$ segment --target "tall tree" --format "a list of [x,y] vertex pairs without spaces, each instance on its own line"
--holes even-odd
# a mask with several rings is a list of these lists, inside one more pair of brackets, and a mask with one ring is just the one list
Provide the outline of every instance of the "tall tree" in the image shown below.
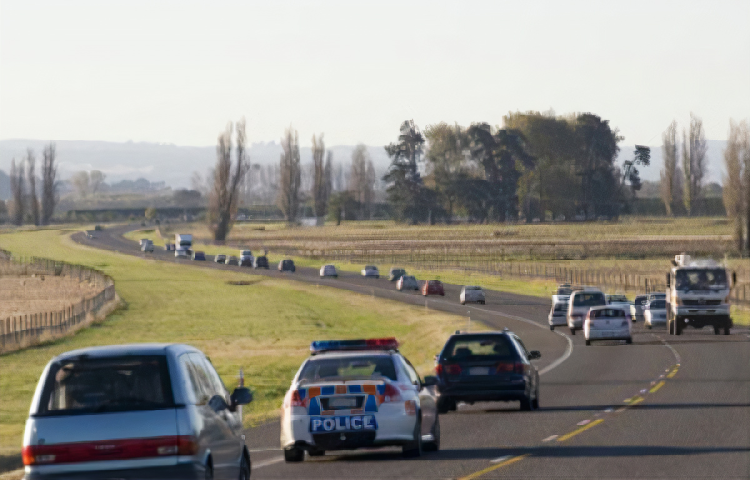
[[73,186],[81,198],[83,198],[87,196],[90,190],[90,179],[88,171],[79,171],[72,176],[70,180]]
[[723,201],[727,214],[734,224],[734,235],[737,242],[739,251],[743,250],[745,246],[743,235],[743,230],[745,226],[745,218],[747,207],[745,203],[745,190],[748,186],[744,183],[746,174],[742,159],[743,148],[742,129],[747,125],[734,123],[731,119],[726,149],[724,151],[724,159],[726,171],[723,181]]
[[331,190],[330,182],[331,152],[329,152],[327,163],[324,159],[325,155],[325,147],[322,133],[317,138],[313,134],[312,141],[313,165],[314,172],[313,175],[313,188],[312,195],[314,202],[315,215],[321,223],[326,216],[328,201]]
[[57,192],[57,185],[56,176],[57,172],[56,157],[56,147],[54,143],[50,142],[43,150],[42,181],[43,181],[42,190],[42,225],[48,225],[53,214],[56,205],[59,199]]
[[299,211],[299,193],[301,181],[301,175],[298,133],[290,127],[286,129],[284,137],[281,140],[282,152],[279,166],[280,174],[278,206],[282,211],[288,224],[296,222]]
[[449,222],[452,220],[454,208],[461,198],[461,190],[458,186],[457,178],[465,176],[468,170],[465,154],[468,150],[469,142],[465,129],[457,124],[451,126],[444,122],[428,126],[425,132],[428,148],[424,158],[430,167],[430,174],[432,182],[440,199],[447,211],[446,215]]
[[40,225],[40,208],[38,198],[36,194],[36,178],[35,165],[36,159],[33,150],[29,148],[27,151],[26,161],[27,175],[27,181],[29,186],[28,201],[30,211],[34,225]]
[[349,179],[349,189],[354,199],[358,203],[359,209],[358,219],[369,219],[375,181],[375,174],[373,165],[365,144],[359,144],[352,153],[352,160]]
[[245,149],[246,138],[245,129],[245,122],[244,118],[237,123],[235,128],[236,140],[234,169],[231,161],[232,145],[232,125],[230,121],[225,131],[219,135],[217,142],[217,158],[213,176],[213,187],[210,193],[208,216],[209,225],[213,232],[215,241],[224,241],[233,225],[239,201],[239,188],[247,171],[247,163]]
[[436,206],[430,204],[418,168],[418,163],[421,162],[425,140],[419,129],[411,119],[403,122],[400,128],[398,142],[385,146],[386,152],[391,159],[391,163],[388,171],[383,178],[387,185],[388,202],[392,205],[396,219],[413,223],[430,218],[432,209]]
[[102,172],[98,170],[93,170],[89,172],[89,187],[91,195],[95,195],[101,188],[107,176]]
[[587,217],[604,214],[615,213],[610,211],[619,203],[619,198],[612,193],[620,191],[618,177],[614,163],[619,151],[618,143],[623,139],[616,128],[612,130],[608,120],[603,120],[599,116],[589,113],[585,113],[577,116],[575,120],[575,129],[579,150],[576,156],[577,173],[581,176],[582,182],[581,195],[581,207]]
[[707,144],[703,127],[702,119],[691,113],[691,119],[690,123],[689,134],[683,131],[683,146],[682,157],[684,181],[684,185],[683,199],[688,215],[692,215],[696,213],[699,200],[701,197],[703,183],[707,166],[706,162]]
[[672,121],[668,128],[662,135],[662,154],[664,161],[664,167],[661,172],[661,197],[665,207],[668,216],[673,216],[673,204],[679,200],[676,195],[676,183],[678,174],[677,167],[677,126],[676,121]]
[[11,165],[10,176],[12,203],[12,209],[11,218],[13,223],[19,226],[23,224],[25,213],[25,192],[23,164],[17,166],[14,158],[12,160]]

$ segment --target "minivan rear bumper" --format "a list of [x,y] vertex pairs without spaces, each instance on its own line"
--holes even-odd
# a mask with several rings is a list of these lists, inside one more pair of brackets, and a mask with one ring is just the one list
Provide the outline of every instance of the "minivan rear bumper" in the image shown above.
[[85,471],[72,471],[63,473],[45,474],[28,467],[24,479],[29,480],[182,480],[205,479],[205,467],[197,463],[189,463],[166,466],[111,470]]

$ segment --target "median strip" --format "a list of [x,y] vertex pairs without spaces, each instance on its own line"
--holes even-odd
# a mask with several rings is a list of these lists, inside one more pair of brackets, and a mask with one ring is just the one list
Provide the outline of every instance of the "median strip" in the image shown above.
[[472,480],[497,469],[517,462],[530,455],[528,454],[522,454],[524,455],[517,456],[491,466],[464,477],[462,477],[458,480]]

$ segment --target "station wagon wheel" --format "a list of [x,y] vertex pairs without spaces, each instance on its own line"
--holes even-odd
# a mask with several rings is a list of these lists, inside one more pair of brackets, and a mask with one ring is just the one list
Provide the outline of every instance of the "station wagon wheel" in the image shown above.
[[251,467],[249,459],[247,455],[243,452],[242,458],[240,466],[239,480],[250,480],[251,472]]
[[205,480],[213,480],[214,476],[213,468],[211,463],[210,462],[206,464],[205,471]]

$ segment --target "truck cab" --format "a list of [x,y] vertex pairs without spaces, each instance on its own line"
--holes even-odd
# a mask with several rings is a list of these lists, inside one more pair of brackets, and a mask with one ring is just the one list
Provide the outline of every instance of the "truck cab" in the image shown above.
[[736,281],[736,275],[732,273],[732,283],[725,267],[711,260],[701,260],[693,259],[688,255],[683,254],[675,256],[671,270],[667,275],[666,281],[667,285],[666,299],[667,303],[667,327],[670,334],[680,335],[685,327],[691,327],[700,329],[706,326],[712,326],[716,335],[722,332],[728,336],[733,323],[730,314],[730,304],[729,299],[731,288]]
[[175,234],[175,257],[181,258],[179,257],[189,258],[192,254],[192,235],[188,234]]

